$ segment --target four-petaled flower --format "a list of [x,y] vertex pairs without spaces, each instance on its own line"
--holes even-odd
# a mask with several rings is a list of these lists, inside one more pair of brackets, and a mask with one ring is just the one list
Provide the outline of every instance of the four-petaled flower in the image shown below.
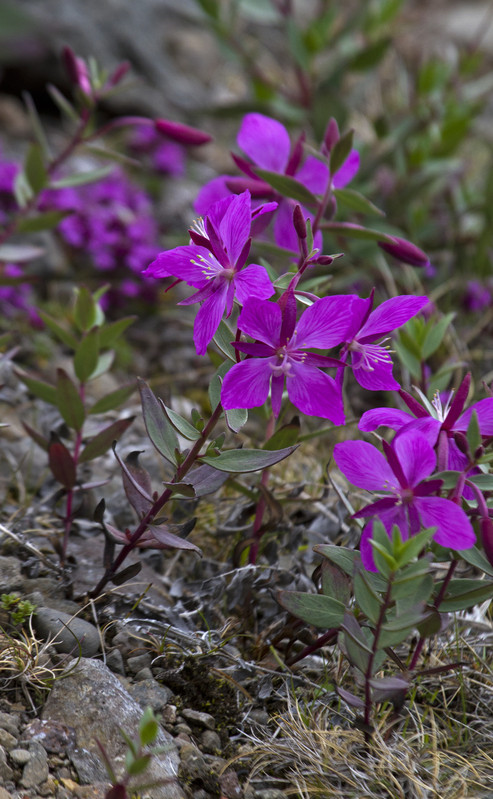
[[[468,517],[462,508],[450,500],[433,495],[441,488],[441,480],[426,480],[436,469],[436,456],[432,447],[425,437],[418,432],[410,431],[396,435],[391,445],[386,442],[382,442],[386,458],[371,444],[361,441],[350,441],[337,444],[334,448],[334,458],[339,468],[350,482],[358,487],[381,494],[381,498],[355,513],[356,518],[378,517],[390,536],[393,524],[398,525],[403,541],[423,528],[437,527],[433,538],[440,545],[456,550],[465,550],[475,545],[476,538]],[[368,522],[362,533],[360,547],[363,564],[367,570],[376,571],[370,540],[372,536],[372,522]]]
[[222,405],[225,409],[257,407],[267,400],[270,385],[273,412],[276,417],[279,413],[285,383],[289,398],[296,407],[305,414],[329,419],[336,425],[344,424],[344,412],[341,392],[334,379],[320,369],[341,364],[339,360],[316,354],[306,351],[312,348],[327,350],[345,339],[352,303],[351,297],[319,299],[304,311],[297,322],[296,317],[296,301],[293,293],[289,292],[285,297],[284,309],[272,302],[247,300],[239,316],[238,328],[256,340],[255,343],[234,342],[234,348],[251,356],[234,365],[224,378],[221,396]]
[[263,266],[253,264],[245,267],[251,244],[250,232],[252,219],[250,193],[246,191],[239,195],[232,195],[215,204],[202,224],[190,232],[193,243],[160,253],[143,274],[157,278],[173,276],[199,290],[191,297],[182,301],[181,305],[203,302],[194,322],[194,341],[198,355],[204,355],[219,325],[225,309],[228,317],[232,310],[234,299],[242,306],[247,298],[267,299],[274,294],[274,289],[266,271]]
[[[283,248],[298,252],[298,239],[292,223],[294,204],[290,199],[278,196],[272,188],[255,174],[255,168],[259,168],[294,178],[301,183],[313,194],[324,195],[330,181],[333,188],[342,188],[350,182],[359,169],[359,152],[353,149],[346,160],[334,175],[330,175],[328,166],[315,156],[303,157],[303,135],[292,147],[288,131],[279,121],[259,113],[249,113],[243,119],[237,138],[238,145],[250,160],[235,156],[235,163],[245,174],[247,178],[237,178],[226,175],[215,178],[200,191],[194,207],[199,214],[207,213],[210,204],[231,191],[237,191],[247,184],[253,196],[279,200],[274,227],[274,237],[277,244]],[[307,209],[302,208],[304,217],[313,220],[313,216]],[[317,247],[321,247],[321,236],[314,242]]]
[[340,355],[341,360],[345,361],[351,355],[351,365],[356,379],[363,388],[374,391],[383,390],[396,390],[400,387],[392,373],[393,365],[391,355],[388,348],[384,346],[385,340],[377,344],[373,343],[404,324],[430,302],[426,296],[398,296],[385,301],[372,312],[373,292],[368,299],[361,299],[353,294],[352,317],[345,344]]

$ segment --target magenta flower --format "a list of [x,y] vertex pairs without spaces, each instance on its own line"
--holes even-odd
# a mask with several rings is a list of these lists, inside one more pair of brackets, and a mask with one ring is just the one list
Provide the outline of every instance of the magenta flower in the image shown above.
[[[298,239],[292,223],[294,201],[280,196],[266,183],[258,178],[254,171],[256,167],[292,177],[301,183],[314,194],[324,195],[330,180],[333,188],[342,188],[350,182],[359,169],[359,152],[354,149],[337,172],[331,176],[327,165],[314,156],[303,157],[303,136],[299,138],[292,148],[289,134],[283,124],[258,112],[245,115],[237,137],[237,144],[249,158],[234,157],[235,163],[245,174],[247,178],[235,178],[231,176],[220,176],[204,186],[199,193],[194,207],[197,213],[206,214],[210,203],[224,196],[231,191],[238,191],[248,187],[253,197],[260,197],[277,200],[279,204],[274,225],[274,236],[276,243],[284,248],[298,252]],[[303,216],[313,222],[313,215],[303,207]],[[319,242],[315,241],[316,246],[321,246],[321,236]]]
[[145,275],[157,278],[174,276],[199,291],[179,304],[184,305],[203,302],[194,323],[194,341],[198,355],[204,355],[219,325],[225,309],[228,317],[232,310],[235,297],[241,306],[249,298],[266,299],[272,296],[275,291],[264,267],[256,264],[245,267],[251,243],[250,233],[252,218],[250,194],[246,191],[237,196],[232,195],[217,203],[212,207],[204,223],[190,233],[193,243],[160,253],[145,271]]
[[356,379],[362,387],[371,390],[397,390],[400,386],[392,375],[393,364],[389,348],[385,346],[386,338],[378,344],[373,343],[401,326],[418,313],[429,301],[425,296],[404,295],[389,299],[372,311],[373,291],[369,298],[363,299],[353,296],[352,318],[345,344],[340,356],[344,362],[350,354],[352,368]]
[[[352,484],[360,488],[381,493],[381,498],[357,512],[355,518],[378,517],[390,536],[394,523],[398,526],[403,540],[425,528],[437,527],[433,539],[442,546],[457,550],[467,549],[475,545],[476,537],[466,513],[453,501],[433,495],[440,489],[441,480],[425,481],[436,469],[436,456],[432,447],[423,435],[418,432],[411,431],[396,436],[391,445],[386,442],[382,442],[386,458],[370,443],[359,441],[350,441],[337,444],[334,448],[334,457],[338,466]],[[376,571],[370,540],[372,536],[372,521],[363,530],[360,545],[362,560],[366,569]]]
[[340,361],[321,355],[317,355],[306,351],[312,348],[325,350],[339,344],[345,337],[351,309],[351,298],[321,298],[305,310],[296,322],[296,301],[291,291],[282,312],[280,305],[272,302],[247,300],[239,317],[238,326],[245,333],[255,339],[255,343],[234,342],[236,349],[250,356],[233,366],[224,378],[221,395],[223,409],[250,408],[262,405],[267,399],[270,386],[273,412],[276,417],[279,413],[285,384],[290,401],[303,413],[329,419],[336,425],[344,425],[344,412],[341,392],[334,379],[320,370],[326,367],[340,365]]

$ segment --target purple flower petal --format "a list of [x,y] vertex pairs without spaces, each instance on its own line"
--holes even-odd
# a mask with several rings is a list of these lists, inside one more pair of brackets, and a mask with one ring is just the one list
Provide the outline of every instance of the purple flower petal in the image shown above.
[[205,355],[207,350],[208,345],[212,339],[219,325],[225,310],[226,300],[228,287],[228,283],[222,283],[217,289],[202,305],[199,310],[195,319],[194,326],[194,341],[196,349],[198,355]]
[[436,527],[437,530],[433,537],[436,542],[442,546],[457,550],[468,549],[476,544],[476,537],[466,513],[455,503],[447,499],[436,497],[417,497],[414,501],[424,527]]
[[242,251],[242,250],[250,235],[251,221],[251,200],[249,191],[246,191],[241,194],[233,197],[219,224],[219,232],[230,260],[231,265],[235,264]]
[[363,413],[357,428],[363,432],[368,432],[376,430],[379,426],[387,426],[394,430],[398,430],[405,425],[415,420],[410,414],[400,410],[386,407],[371,409]]
[[357,337],[359,341],[369,341],[374,340],[385,334],[398,328],[404,324],[411,318],[417,314],[429,301],[426,296],[401,295],[390,299],[384,302],[371,313],[366,323],[360,331]]
[[297,347],[302,348],[308,348],[329,349],[345,340],[351,315],[351,309],[354,295],[339,295],[341,296],[328,297],[320,299],[315,302],[304,311],[297,325]]
[[[392,375],[393,365],[387,350],[376,345],[364,345],[364,353],[356,353],[352,352],[352,366],[354,375],[359,384],[364,388],[371,391],[392,390],[397,390],[401,387]],[[355,355],[360,356],[355,359]]]
[[291,145],[289,135],[285,127],[276,120],[258,113],[250,113],[245,116],[237,137],[238,146],[248,155],[257,166],[269,170],[283,173],[288,162]]
[[411,420],[406,426],[402,427],[399,432],[403,434],[409,430],[424,436],[430,445],[434,447],[437,441],[441,428],[441,422],[433,417],[429,417]]
[[301,364],[290,362],[291,374],[287,376],[286,383],[289,399],[303,414],[329,419],[334,425],[343,425],[345,420],[342,395],[333,378],[316,368]]
[[195,201],[193,206],[196,213],[201,216],[205,216],[213,205],[220,200],[232,194],[226,184],[234,176],[222,175],[211,180],[201,188]]
[[399,488],[397,479],[383,455],[371,444],[361,441],[348,441],[334,445],[334,458],[339,468],[353,485],[371,491],[388,491],[394,488]]
[[246,300],[238,320],[238,327],[249,336],[264,343],[275,347],[279,346],[279,339],[282,320],[282,315],[281,310],[276,303],[260,300],[250,299]]
[[268,397],[270,380],[273,373],[268,359],[251,358],[234,365],[226,374],[224,378],[221,393],[221,402],[224,409],[247,408],[257,407],[264,404]]
[[236,297],[240,305],[244,305],[248,298],[251,297],[265,300],[271,297],[275,292],[275,290],[265,268],[263,266],[252,264],[236,274],[234,280],[236,291]]
[[324,163],[314,156],[308,156],[305,161],[295,174],[295,178],[314,194],[322,194],[325,192],[329,178],[329,172],[328,167]]
[[274,223],[274,240],[278,246],[296,253],[299,251],[298,237],[293,224],[293,211],[295,206],[294,202],[283,197],[280,201]]
[[414,432],[407,433],[399,433],[394,439],[392,446],[408,482],[408,485],[412,487],[416,486],[433,472],[436,466],[436,456],[432,447],[424,437]]
[[[210,259],[211,254],[207,249],[193,245],[185,245],[160,253],[157,257],[147,268],[143,273],[147,277],[151,277],[160,278],[173,276],[185,281],[188,285],[198,288],[202,287],[207,279],[203,268],[200,264],[199,258],[202,257]],[[199,261],[198,265],[192,261]]]
[[334,174],[332,182],[335,189],[344,188],[354,177],[359,170],[360,160],[360,156],[358,150],[352,149],[350,154],[339,169]]
[[481,434],[483,436],[493,436],[493,398],[485,398],[474,404],[461,415],[454,427],[455,430],[466,432],[473,412],[476,411]]

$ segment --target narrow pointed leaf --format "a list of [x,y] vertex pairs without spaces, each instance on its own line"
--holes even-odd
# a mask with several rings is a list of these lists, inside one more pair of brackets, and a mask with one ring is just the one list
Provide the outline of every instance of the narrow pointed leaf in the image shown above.
[[33,143],[29,148],[27,154],[24,167],[25,176],[35,196],[39,194],[44,187],[48,184],[48,176],[44,162],[43,154],[41,146],[37,143]]
[[468,579],[464,579],[452,580],[449,584],[445,598],[440,604],[440,612],[451,612],[465,609],[483,602],[493,597],[493,582],[491,581]]
[[354,573],[355,567],[360,561],[360,554],[355,550],[333,545],[317,545],[313,548],[315,552],[327,558],[334,563],[345,572],[348,576],[352,577]]
[[247,449],[228,450],[215,457],[202,457],[201,461],[209,465],[218,470],[233,473],[242,473],[258,471],[270,467],[286,458],[296,450],[298,446],[294,446],[275,451],[267,451],[263,450]]
[[237,409],[225,410],[225,416],[228,427],[233,433],[238,433],[241,429],[248,421],[248,409],[242,409],[241,408]]
[[138,377],[138,383],[140,392],[145,426],[150,439],[153,445],[160,454],[173,465],[177,465],[175,450],[178,448],[178,439],[175,431],[172,425],[168,419],[160,403],[148,385]]
[[48,455],[50,470],[57,481],[67,489],[72,489],[76,482],[76,466],[73,457],[65,445],[52,433],[52,439],[49,444]]
[[77,388],[67,373],[62,369],[57,369],[56,402],[59,411],[67,425],[78,432],[81,430],[85,420],[85,409]]
[[100,344],[101,348],[109,348],[113,347],[115,343],[125,331],[137,318],[137,316],[128,316],[111,323],[102,325],[100,328]]
[[264,445],[262,449],[269,450],[274,450],[283,448],[294,445],[298,442],[300,431],[300,422],[299,417],[295,416],[288,424],[284,425],[272,435]]
[[115,585],[119,586],[136,576],[140,572],[143,564],[139,561],[139,562],[132,564],[111,577],[111,582]]
[[79,457],[79,463],[87,462],[102,455],[110,449],[114,441],[118,440],[125,431],[132,423],[136,416],[132,416],[117,421],[107,427],[94,436],[86,445],[83,449]]
[[348,208],[358,213],[371,214],[381,216],[385,216],[385,213],[360,193],[352,189],[344,188],[346,189],[334,189],[333,193],[337,201]]
[[317,197],[311,192],[301,183],[292,177],[256,167],[255,172],[259,178],[263,180],[267,183],[276,191],[283,196],[293,199],[304,205],[316,205],[318,202]]
[[359,607],[368,618],[371,621],[376,624],[379,618],[382,602],[382,598],[373,589],[366,580],[364,572],[360,571],[354,576],[354,592],[356,601]]
[[19,370],[15,369],[14,371],[17,376],[27,387],[33,395],[53,405],[57,406],[57,392],[55,387],[49,384],[31,377]]
[[167,407],[161,399],[159,399],[159,403],[161,404],[166,416],[177,432],[185,438],[191,441],[197,441],[201,436],[200,432],[190,423],[179,414],[170,408]]
[[38,310],[38,313],[41,318],[50,331],[55,334],[60,341],[72,350],[76,349],[78,345],[78,340],[72,333],[60,325],[50,316],[41,310]]
[[295,616],[312,625],[318,628],[327,629],[334,627],[339,627],[342,623],[344,617],[345,607],[343,603],[331,597],[319,594],[309,594],[304,592],[292,591],[281,591],[278,595],[278,600],[283,607]]
[[72,212],[68,211],[46,211],[48,212],[39,213],[34,216],[27,217],[20,220],[17,226],[17,231],[20,233],[32,233],[51,229],[55,227]]
[[104,179],[114,171],[114,165],[108,165],[101,168],[74,174],[72,175],[55,181],[50,184],[51,187],[56,189],[74,187],[91,183],[97,182]]
[[89,410],[89,413],[94,415],[96,414],[105,413],[118,407],[130,397],[137,387],[135,382],[132,382],[117,389],[94,403]]
[[26,423],[22,421],[22,425],[28,434],[40,447],[46,451],[48,451],[49,445],[48,439]]
[[100,346],[99,337],[99,329],[96,325],[83,337],[75,352],[73,361],[75,374],[81,383],[85,383],[91,376],[95,370],[98,363]]
[[90,291],[84,285],[76,290],[76,299],[74,309],[74,321],[81,332],[87,332],[97,324],[98,320],[98,312],[96,303]]
[[330,156],[330,172],[332,176],[337,172],[344,163],[350,154],[353,144],[354,131],[351,129],[341,137],[337,141],[332,150]]

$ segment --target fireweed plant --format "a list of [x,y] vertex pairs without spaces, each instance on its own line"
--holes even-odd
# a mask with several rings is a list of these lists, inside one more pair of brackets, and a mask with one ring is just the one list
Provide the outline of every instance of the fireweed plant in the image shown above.
[[[194,325],[194,342],[198,355],[210,353],[217,368],[209,389],[211,412],[207,419],[195,408],[188,420],[163,403],[142,379],[138,381],[148,437],[172,473],[159,493],[134,452],[122,459],[113,443],[131,422],[125,418],[88,436],[83,428],[89,416],[121,405],[130,388],[92,405],[86,396],[86,384],[111,365],[107,352],[129,322],[107,323],[101,309],[101,296],[80,288],[74,308],[75,331],[44,315],[43,322],[73,353],[75,379],[60,368],[53,386],[21,373],[21,378],[34,394],[57,406],[73,437],[72,450],[53,434],[49,440],[27,426],[30,437],[47,450],[52,475],[61,483],[66,503],[61,559],[63,563],[74,515],[73,497],[83,487],[77,466],[113,448],[121,469],[126,496],[139,519],[134,529],[119,530],[105,520],[104,499],[95,514],[105,536],[104,573],[90,595],[98,598],[109,583],[121,584],[138,572],[140,563],[122,566],[136,548],[199,550],[186,537],[194,520],[180,527],[169,522],[169,502],[205,496],[218,490],[231,475],[260,473],[256,513],[245,551],[253,564],[261,551],[269,468],[293,454],[298,445],[299,427],[282,423],[288,408],[342,427],[346,419],[343,388],[351,373],[364,390],[399,391],[390,345],[394,332],[411,323],[424,334],[423,353],[437,350],[446,328],[434,335],[421,316],[429,304],[427,296],[399,295],[375,304],[374,292],[363,298],[354,293],[324,296],[328,268],[339,254],[323,255],[323,231],[368,237],[394,258],[416,267],[429,267],[427,255],[409,241],[335,218],[340,206],[364,214],[375,207],[360,193],[348,187],[360,164],[350,133],[340,136],[336,120],[330,120],[319,151],[307,148],[303,135],[293,143],[282,123],[260,114],[246,115],[237,142],[244,154],[234,158],[243,176],[223,176],[199,194],[202,219],[189,229],[190,243],[158,254],[144,272],[146,279],[169,279],[187,284],[195,292],[181,303],[199,306]],[[361,711],[365,733],[369,739],[375,704],[390,701],[398,712],[415,675],[426,638],[446,627],[446,614],[493,598],[492,476],[488,472],[493,419],[492,396],[466,407],[470,382],[467,375],[454,395],[429,401],[422,385],[419,400],[401,390],[400,395],[411,413],[395,408],[376,409],[361,417],[360,430],[368,433],[383,425],[397,431],[391,443],[379,438],[381,449],[366,441],[345,441],[334,446],[334,460],[350,483],[373,494],[369,502],[353,513],[356,525],[365,518],[359,550],[327,545],[315,547],[321,559],[317,580],[318,593],[280,592],[280,603],[303,621],[324,631],[314,644],[302,651],[297,660],[327,643],[336,643],[355,671],[356,692],[337,686],[341,699]],[[123,65],[108,79],[65,50],[66,67],[75,86],[78,112],[55,89],[53,95],[76,123],[76,131],[63,153],[52,158],[35,110],[29,105],[37,138],[15,180],[16,208],[10,210],[0,241],[0,259],[20,263],[32,257],[25,246],[5,244],[13,235],[65,222],[65,210],[40,210],[40,195],[45,190],[59,190],[81,182],[80,177],[58,178],[59,169],[76,149],[113,128],[146,124],[185,146],[206,143],[207,134],[169,121],[119,117],[94,133],[94,113],[99,99],[120,81],[127,68]],[[224,448],[225,432],[215,432],[222,417],[232,434],[239,434],[253,408],[265,408],[267,419],[264,444],[258,448]],[[269,264],[252,262],[252,246],[271,237],[285,259],[288,271],[276,276]],[[454,574],[460,558],[481,571],[482,579],[458,578]],[[389,661],[397,666],[398,674],[389,673]],[[81,183],[96,180],[86,173]]]

